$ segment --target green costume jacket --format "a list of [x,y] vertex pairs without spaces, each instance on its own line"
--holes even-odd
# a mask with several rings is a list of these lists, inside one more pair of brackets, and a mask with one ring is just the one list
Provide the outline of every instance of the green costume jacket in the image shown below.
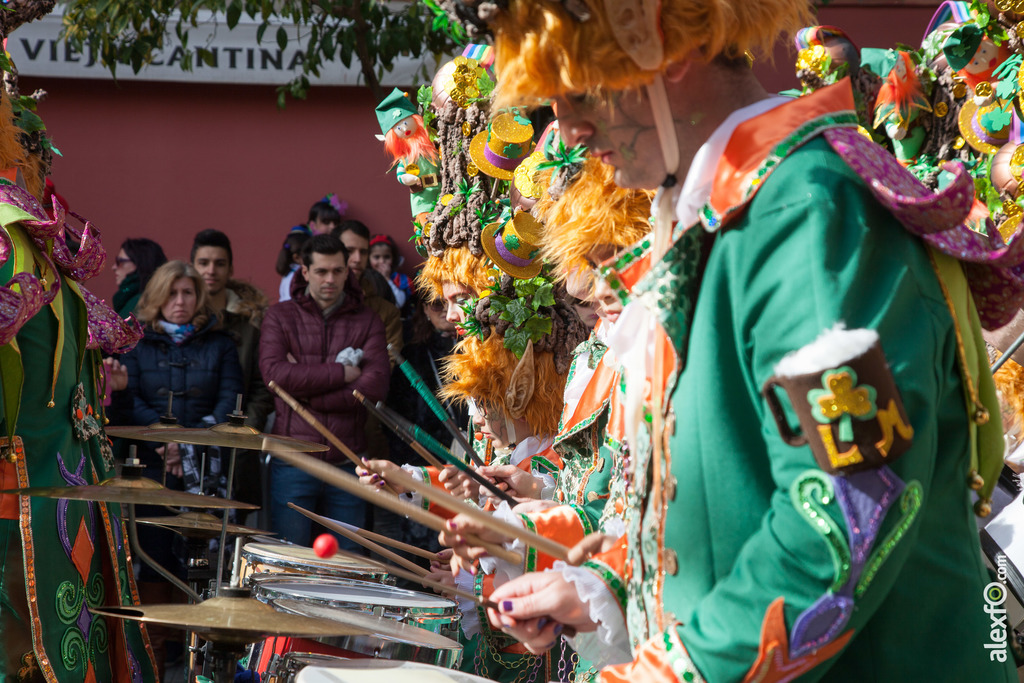
[[[0,268],[6,304],[13,300],[31,318],[4,322],[0,360],[0,488],[92,484],[113,475],[113,461],[102,428],[102,409],[97,385],[98,351],[86,349],[93,336],[121,335],[126,329],[113,311],[77,284],[103,265],[102,252],[94,232],[86,237],[74,258],[63,246],[62,232],[48,235],[50,225],[42,209],[28,193],[5,182],[0,184],[0,241],[9,247]],[[84,502],[0,494],[0,682],[90,683],[100,681],[155,681],[153,656],[139,623],[98,617],[89,613],[89,607],[139,604],[119,506]],[[55,287],[55,271],[60,272],[54,300],[40,309],[30,282],[42,283],[44,289]],[[124,344],[96,344],[111,352],[123,349]],[[102,317],[106,332],[92,325]],[[12,277],[19,277],[17,289],[11,288]],[[63,226],[63,210],[58,211],[58,225]]]
[[[805,128],[751,185],[763,184],[744,209],[715,234],[697,226],[685,232],[632,291],[637,300],[660,301],[658,316],[679,358],[681,371],[668,382],[663,456],[655,463],[650,440],[633,449],[626,469],[634,485],[627,488],[625,549],[591,564],[619,594],[635,653],[633,663],[605,670],[603,680],[811,681],[1016,681],[1013,665],[992,660],[994,619],[985,609],[992,579],[983,564],[967,481],[976,428],[965,409],[965,388],[959,366],[962,340],[970,347],[978,321],[958,263],[933,252],[901,225],[824,138]],[[914,435],[908,451],[884,467],[848,475],[826,475],[807,447],[785,444],[760,392],[779,360],[838,323],[877,331]],[[963,317],[959,336],[936,269],[942,272],[952,305]],[[844,124],[841,116],[823,116],[816,132]],[[988,384],[980,384],[986,403],[994,397]],[[801,100],[777,109],[809,107]]]

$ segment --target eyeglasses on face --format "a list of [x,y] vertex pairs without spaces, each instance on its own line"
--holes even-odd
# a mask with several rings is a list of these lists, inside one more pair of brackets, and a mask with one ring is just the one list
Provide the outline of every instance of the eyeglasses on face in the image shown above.
[[121,267],[127,264],[133,263],[133,261],[129,258],[116,257],[115,260],[115,264],[117,267]]

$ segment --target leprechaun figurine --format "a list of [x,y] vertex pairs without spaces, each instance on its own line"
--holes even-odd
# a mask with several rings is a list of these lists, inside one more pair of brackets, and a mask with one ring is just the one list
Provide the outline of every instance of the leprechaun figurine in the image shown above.
[[410,201],[412,216],[415,222],[423,226],[426,217],[433,209],[439,195],[438,166],[438,152],[414,104],[404,92],[397,88],[376,107],[377,116],[386,150],[393,159],[395,172],[400,183],[408,187],[411,193]]

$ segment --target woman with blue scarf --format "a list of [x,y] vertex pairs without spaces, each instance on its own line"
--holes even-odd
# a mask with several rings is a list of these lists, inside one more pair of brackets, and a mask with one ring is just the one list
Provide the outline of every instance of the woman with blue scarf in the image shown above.
[[[237,394],[242,391],[242,374],[234,342],[226,333],[219,331],[217,321],[207,304],[207,294],[203,280],[192,266],[181,261],[170,261],[156,270],[142,294],[135,314],[145,327],[145,337],[122,360],[128,371],[128,391],[132,397],[131,420],[136,425],[154,424],[167,410],[169,394],[173,395],[172,411],[181,426],[196,428],[226,421],[227,414],[233,410]],[[154,448],[155,444],[143,444],[138,455],[147,469],[146,475],[160,481],[165,474],[168,488],[184,489],[182,456],[189,447],[173,444]],[[171,550],[172,542],[169,532],[139,529],[143,546],[159,561],[177,571],[181,570]],[[145,566],[139,585],[143,603],[170,602],[170,584],[157,581]],[[158,666],[163,664],[163,652],[157,652]]]

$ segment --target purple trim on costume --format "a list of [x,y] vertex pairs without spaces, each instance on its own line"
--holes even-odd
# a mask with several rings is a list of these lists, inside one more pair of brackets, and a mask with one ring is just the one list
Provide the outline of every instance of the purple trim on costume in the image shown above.
[[[58,512],[57,517],[59,536],[67,556],[71,558],[72,547],[70,538],[67,528],[67,511],[70,501],[69,499],[59,499],[58,504]],[[83,475],[86,458],[83,451],[82,456],[74,474],[68,470],[60,453],[56,455],[61,476],[69,486],[75,486],[88,485]],[[86,503],[89,515],[89,530],[90,539],[95,543],[92,529],[95,527],[95,511],[92,503]]]
[[875,541],[879,529],[890,507],[898,498],[906,486],[888,467],[873,470],[867,470],[841,477],[834,477],[836,495],[850,534],[851,557],[852,563],[850,582],[855,583]]
[[109,354],[124,353],[132,349],[143,336],[143,329],[133,315],[123,319],[103,300],[89,292],[84,286],[79,286],[87,309],[89,333],[87,347],[91,349],[98,348]]
[[513,254],[507,249],[501,236],[495,235],[495,246],[500,256],[512,265],[520,268],[529,266],[533,263],[528,259],[524,259]]
[[88,634],[92,621],[92,617],[85,603],[84,603],[80,614],[75,623],[84,634]]
[[491,150],[489,146],[484,145],[484,155],[486,160],[497,168],[507,171],[513,171],[522,161],[523,157],[510,158],[501,156]]
[[132,683],[144,683],[142,673],[141,666],[138,659],[132,649],[131,642],[127,637],[126,639],[128,662]]
[[877,537],[881,524],[889,510],[905,489],[905,483],[887,467],[865,470],[845,476],[831,476],[836,497],[848,530],[851,553],[851,565],[849,579],[840,589],[838,594],[827,593],[801,614],[795,622],[790,634],[791,658],[796,658],[829,642],[841,632],[849,619],[853,606],[852,592],[857,583]]
[[887,151],[863,137],[853,128],[838,128],[825,131],[824,136],[843,160],[865,183],[879,202],[899,220],[905,228],[937,250],[961,261],[983,326],[989,329],[1001,327],[1024,305],[1024,238],[1016,237],[1006,245],[990,222],[986,234],[971,229],[965,222],[973,205],[974,193],[973,181],[960,163],[946,163],[942,168],[953,175],[953,181],[940,192],[933,192],[922,184]]
[[811,651],[816,650],[834,639],[847,624],[852,613],[854,605],[853,599],[847,595],[834,595],[827,592],[797,618],[790,636],[790,659],[796,659]]

